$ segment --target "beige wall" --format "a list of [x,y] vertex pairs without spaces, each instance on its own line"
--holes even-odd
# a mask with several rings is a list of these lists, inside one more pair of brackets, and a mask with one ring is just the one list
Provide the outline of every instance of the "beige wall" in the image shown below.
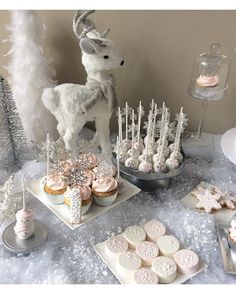
[[[236,84],[234,80],[236,72],[236,32],[236,11],[97,11],[93,17],[98,29],[102,31],[108,27],[111,28],[110,37],[117,45],[125,61],[125,66],[116,71],[117,85],[117,92],[120,105],[124,105],[126,100],[133,106],[137,105],[140,98],[146,106],[150,103],[151,98],[155,98],[160,104],[164,99],[174,114],[182,104],[190,120],[189,127],[196,130],[201,106],[201,102],[190,97],[187,92],[187,88],[192,68],[193,60],[199,53],[207,51],[209,46],[213,42],[221,42],[223,51],[232,61],[228,95],[223,100],[211,103],[208,108],[205,124],[205,130],[210,132],[221,133],[230,128],[236,126]],[[38,11],[47,27],[47,35],[45,41],[48,50],[48,54],[54,58],[54,66],[57,71],[57,79],[60,83],[67,82],[84,83],[86,75],[80,61],[80,49],[71,27],[74,11]],[[10,21],[9,11],[0,11],[0,36],[4,39],[7,35],[4,25]],[[8,59],[2,56],[8,51],[8,44],[0,44],[0,65],[7,64]],[[2,75],[8,75],[2,67]],[[116,124],[113,118],[113,130]]]

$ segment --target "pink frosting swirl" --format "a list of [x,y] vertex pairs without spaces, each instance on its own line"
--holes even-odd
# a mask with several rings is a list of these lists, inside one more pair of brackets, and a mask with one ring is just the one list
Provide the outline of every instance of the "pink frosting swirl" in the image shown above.
[[74,189],[75,189],[79,190],[80,194],[82,200],[86,200],[90,198],[91,194],[91,189],[86,185],[77,185],[70,187],[68,186],[67,188],[68,192],[69,192]]
[[67,184],[66,181],[64,177],[59,175],[50,175],[47,179],[46,184],[50,189],[55,190],[60,190],[66,188]]
[[108,192],[113,190],[117,188],[117,182],[112,176],[108,176],[106,177],[102,177],[98,179],[93,182],[92,187],[95,191],[100,192]]
[[219,76],[217,75],[200,75],[198,79],[197,78],[197,83],[199,86],[206,87],[210,87],[215,86],[219,84]]
[[65,176],[70,176],[71,170],[75,167],[75,163],[70,159],[68,160],[59,162],[60,167],[62,167],[62,174]]
[[86,177],[86,181],[85,179],[84,184],[89,186],[92,185],[92,184],[96,177],[94,173],[90,170],[85,170]]

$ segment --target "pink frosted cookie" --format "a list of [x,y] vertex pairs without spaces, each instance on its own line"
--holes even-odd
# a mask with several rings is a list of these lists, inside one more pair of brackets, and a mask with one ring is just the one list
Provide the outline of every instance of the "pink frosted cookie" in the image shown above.
[[129,228],[128,226],[124,232],[124,238],[128,241],[129,245],[130,248],[134,248],[135,249],[137,245],[141,242],[145,241],[146,239],[146,234],[144,230],[141,226],[130,226]]
[[149,240],[155,242],[162,236],[165,235],[166,231],[166,229],[164,225],[160,222],[153,219],[152,219],[144,225],[144,229],[147,235],[147,240]]
[[152,242],[148,241],[144,241],[144,242],[139,243],[136,248],[136,252],[140,257],[142,260],[142,265],[145,266],[150,266],[152,265],[152,261],[159,255],[159,250],[156,244]]
[[119,236],[115,236],[108,239],[105,244],[105,251],[107,255],[111,258],[116,258],[123,252],[127,251],[128,249],[128,243],[123,237],[118,235]]
[[174,261],[176,262],[177,266],[179,272],[183,274],[193,274],[198,271],[199,267],[199,259],[197,255],[194,251],[187,249],[182,249],[184,250],[180,250],[174,254]]
[[134,280],[135,284],[158,284],[158,278],[157,274],[150,269],[148,268],[142,268],[138,270],[134,273]]
[[174,236],[170,235],[166,235],[161,237],[157,240],[157,245],[160,251],[161,255],[172,257],[179,249],[180,248],[180,244],[179,242]]

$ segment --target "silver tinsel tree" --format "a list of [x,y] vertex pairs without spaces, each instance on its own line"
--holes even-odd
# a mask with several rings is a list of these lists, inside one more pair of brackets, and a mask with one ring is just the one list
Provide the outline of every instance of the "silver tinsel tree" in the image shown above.
[[16,106],[10,87],[5,79],[0,75],[0,169],[6,169],[9,171],[14,171],[21,168],[23,162],[25,158],[27,150],[27,145],[23,127]]

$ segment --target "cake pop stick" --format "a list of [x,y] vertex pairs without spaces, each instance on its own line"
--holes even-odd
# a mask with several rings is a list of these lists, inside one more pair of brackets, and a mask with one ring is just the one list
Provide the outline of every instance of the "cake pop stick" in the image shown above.
[[134,111],[132,108],[132,120],[131,124],[132,122],[131,128],[132,126],[132,157],[134,157],[134,129],[135,131],[134,127],[135,129],[134,116]]
[[141,119],[144,113],[143,110],[143,108],[140,100],[139,104],[138,113],[138,120],[137,135],[137,140],[139,144],[140,142],[140,137],[141,123]]
[[25,202],[25,186],[24,179],[24,175],[23,171],[21,175],[22,179],[21,177],[22,181],[22,189],[23,203],[23,209],[24,211],[26,207]]
[[183,112],[183,108],[182,106],[180,111],[179,118],[179,119],[177,127],[175,140],[173,153],[176,154],[179,152],[180,146],[180,140],[181,134],[183,131],[183,125],[184,119]]
[[126,103],[125,110],[125,114],[126,128],[126,140],[128,140],[128,121],[129,107],[127,101]]
[[117,138],[117,142],[116,146],[117,150],[117,155],[116,160],[117,158],[117,180],[119,183],[120,175],[120,157],[119,159],[120,153],[120,145],[118,135]]
[[122,140],[122,119],[121,114],[120,107],[118,107],[118,128],[119,132],[118,130],[119,136],[119,141],[121,144]]
[[156,121],[158,111],[157,108],[157,104],[155,104],[154,110],[153,121],[152,128],[151,141],[153,141],[155,136]]
[[148,122],[147,135],[147,139],[145,147],[145,162],[147,162],[148,155],[148,151],[150,139],[150,133],[152,118],[152,112],[150,109],[149,113]]

